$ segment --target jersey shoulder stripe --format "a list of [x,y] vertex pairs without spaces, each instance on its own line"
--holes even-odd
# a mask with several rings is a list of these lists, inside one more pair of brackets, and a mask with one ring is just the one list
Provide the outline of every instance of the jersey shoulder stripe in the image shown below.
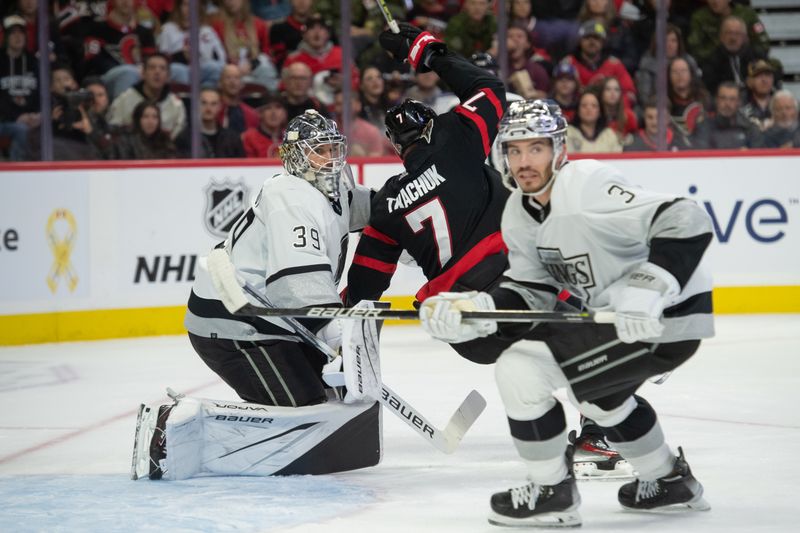
[[267,278],[265,284],[267,285],[281,278],[286,276],[312,272],[327,271],[332,272],[331,266],[328,264],[318,264],[314,265],[307,265],[285,268],[273,274]]

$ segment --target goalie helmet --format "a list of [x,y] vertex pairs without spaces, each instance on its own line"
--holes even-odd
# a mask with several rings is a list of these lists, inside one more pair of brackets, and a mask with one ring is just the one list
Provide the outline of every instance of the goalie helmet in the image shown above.
[[402,156],[403,152],[420,138],[424,138],[430,143],[430,135],[433,125],[432,120],[437,116],[435,111],[420,101],[407,99],[401,103],[389,109],[385,116],[386,134],[397,152]]
[[510,141],[543,138],[551,139],[553,151],[552,167],[552,176],[542,188],[532,193],[525,193],[534,196],[547,190],[552,184],[556,174],[567,161],[567,154],[565,149],[566,133],[568,124],[556,102],[552,100],[535,99],[537,100],[524,100],[511,103],[502,118],[498,130],[497,141],[494,145],[494,150],[499,150],[501,154],[495,154],[496,160],[502,161],[501,170],[504,185],[512,190],[519,188],[511,174],[507,156],[507,146]]
[[288,123],[279,151],[279,155],[287,172],[295,176],[306,180],[332,200],[339,199],[340,177],[345,164],[346,150],[346,138],[339,132],[335,122],[326,118],[313,109],[309,109],[302,114],[295,117]]

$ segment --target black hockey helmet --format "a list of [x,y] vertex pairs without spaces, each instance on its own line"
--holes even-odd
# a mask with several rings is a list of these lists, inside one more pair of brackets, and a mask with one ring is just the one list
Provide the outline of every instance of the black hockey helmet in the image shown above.
[[419,101],[410,99],[406,100],[388,110],[385,117],[386,134],[400,156],[410,146],[423,136],[430,142],[430,130],[432,126],[432,120],[436,117],[436,113],[430,107]]

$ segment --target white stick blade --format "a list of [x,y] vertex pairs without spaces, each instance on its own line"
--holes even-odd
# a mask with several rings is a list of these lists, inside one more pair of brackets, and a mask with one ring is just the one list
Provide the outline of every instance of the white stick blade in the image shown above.
[[229,312],[234,313],[243,307],[248,304],[248,302],[236,277],[235,267],[231,261],[227,252],[223,249],[215,249],[208,255],[207,262],[208,271],[210,275],[212,282],[221,300]]
[[487,404],[485,398],[475,390],[472,390],[453,415],[445,428],[443,432],[449,446],[445,453],[452,453],[456,448],[465,434],[474,423],[484,410]]

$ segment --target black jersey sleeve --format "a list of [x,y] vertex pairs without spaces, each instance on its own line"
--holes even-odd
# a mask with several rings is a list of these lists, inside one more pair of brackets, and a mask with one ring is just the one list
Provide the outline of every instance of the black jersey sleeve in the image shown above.
[[457,114],[464,129],[465,137],[475,144],[476,149],[483,150],[483,158],[487,156],[497,133],[499,122],[507,106],[505,89],[502,81],[485,69],[475,66],[459,55],[450,52],[445,55],[436,57],[431,64],[433,69],[451,89],[461,102],[451,113]]
[[352,264],[348,272],[347,301],[348,305],[352,305],[362,300],[377,300],[389,286],[400,256],[403,249],[396,240],[371,226],[366,226],[362,233],[353,258]]

